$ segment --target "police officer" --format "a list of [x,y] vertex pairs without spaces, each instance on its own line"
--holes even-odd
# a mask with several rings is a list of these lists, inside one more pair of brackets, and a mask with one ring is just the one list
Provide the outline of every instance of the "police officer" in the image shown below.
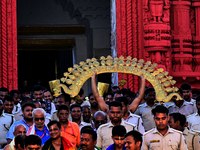
[[155,120],[156,127],[149,131],[145,133],[144,134],[143,139],[142,150],[149,150],[147,149],[156,150],[179,150],[177,149],[183,150],[187,150],[187,145],[186,145],[184,140],[185,140],[181,132],[173,129],[168,126],[168,122],[169,118],[168,113],[169,112],[167,108],[161,105],[159,105],[152,109],[152,112],[154,116],[154,122]]

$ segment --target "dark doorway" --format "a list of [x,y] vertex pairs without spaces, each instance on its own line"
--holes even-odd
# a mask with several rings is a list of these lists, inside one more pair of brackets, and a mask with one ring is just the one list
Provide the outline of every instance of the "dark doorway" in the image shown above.
[[68,67],[72,67],[72,61],[73,63],[72,56],[72,51],[70,50],[23,50],[19,50],[18,53],[18,68],[19,86],[19,90],[22,86],[23,80],[27,80],[29,86],[33,87],[34,85],[38,84],[38,81],[40,81],[42,86],[49,88],[49,81],[57,79],[62,77],[64,72],[66,72]]

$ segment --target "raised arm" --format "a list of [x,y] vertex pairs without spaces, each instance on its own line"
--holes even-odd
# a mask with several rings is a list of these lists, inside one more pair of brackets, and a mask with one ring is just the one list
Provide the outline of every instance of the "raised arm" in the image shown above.
[[143,75],[140,76],[141,80],[141,84],[139,93],[138,97],[134,99],[132,103],[130,104],[129,109],[133,114],[136,110],[138,106],[144,95],[145,87],[145,77],[144,79]]
[[107,104],[105,102],[102,97],[100,97],[97,89],[96,80],[96,71],[91,78],[92,82],[91,80],[92,88],[92,90],[93,94],[99,105],[100,109],[106,113],[108,112],[109,108]]

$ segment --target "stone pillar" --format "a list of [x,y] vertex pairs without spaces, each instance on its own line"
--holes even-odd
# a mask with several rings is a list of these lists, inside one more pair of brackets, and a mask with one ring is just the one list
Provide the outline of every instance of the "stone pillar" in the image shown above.
[[196,33],[193,39],[194,47],[194,63],[195,61],[194,67],[194,69],[195,67],[194,72],[199,72],[200,74],[200,0],[193,0],[192,6],[195,8],[195,26],[196,24],[195,28]]
[[192,51],[192,38],[190,24],[190,8],[191,4],[190,0],[184,0],[174,1],[176,0],[172,1],[171,10],[171,19],[172,39],[172,45],[171,43],[172,50],[173,64],[172,75],[176,77],[178,77],[187,78],[185,77],[191,73],[189,72],[193,72],[192,67],[192,58],[193,60]]
[[0,10],[1,8],[0,15],[0,87],[2,87],[3,86],[8,88],[9,90],[16,89],[18,88],[18,84],[17,79],[18,81],[17,74],[17,31],[16,12],[16,0],[1,0],[0,5]]
[[170,5],[168,0],[156,0],[158,1],[152,0],[144,0],[143,9],[143,18],[144,20],[143,24],[144,28],[144,39],[145,57],[146,61],[152,61],[152,63],[157,63],[159,68],[160,67],[164,68],[164,70],[170,71],[170,61],[169,56],[171,55],[170,48],[171,44],[170,37],[170,24],[169,26],[170,15],[169,11]]

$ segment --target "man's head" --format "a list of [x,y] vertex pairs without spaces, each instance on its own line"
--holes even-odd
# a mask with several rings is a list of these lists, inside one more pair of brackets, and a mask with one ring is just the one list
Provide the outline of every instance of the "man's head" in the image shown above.
[[85,122],[90,123],[91,119],[91,111],[90,106],[86,105],[82,107],[82,111],[83,121]]
[[42,101],[43,97],[43,90],[44,90],[42,86],[38,85],[35,85],[33,88],[33,97],[35,100]]
[[145,90],[145,98],[146,102],[150,104],[154,104],[155,98],[156,100],[155,94],[155,92],[154,88],[150,88],[152,87],[148,88]]
[[122,104],[120,102],[116,101],[112,102],[109,104],[109,115],[110,119],[113,124],[116,124],[121,122],[122,114]]
[[24,86],[22,89],[22,96],[25,97],[33,97],[31,96],[32,94],[32,90],[30,86]]
[[191,85],[186,83],[183,83],[181,86],[181,88],[183,92],[183,97],[186,101],[190,101],[191,97]]
[[160,105],[156,106],[153,110],[152,108],[152,113],[154,116],[154,120],[158,130],[161,131],[167,129],[169,118],[168,114],[169,112],[169,111],[166,107],[162,105]]
[[58,117],[60,122],[63,123],[67,123],[68,122],[69,110],[68,106],[65,104],[61,105],[60,105],[58,109],[57,114]]
[[26,127],[22,124],[17,124],[19,125],[15,125],[13,134],[15,137],[19,135],[26,135]]
[[55,103],[54,101],[57,111],[58,109],[58,107],[63,104],[66,104],[69,108],[71,103],[71,98],[69,94],[64,93],[60,95],[56,98],[55,99]]
[[27,137],[25,141],[25,150],[41,150],[41,140],[39,136],[35,135],[31,135],[27,136]]
[[41,102],[36,100],[37,101],[32,102],[35,104],[36,108],[41,108]]
[[1,87],[0,90],[0,99],[4,100],[5,96],[7,96],[9,94],[9,90],[7,88],[3,87]]
[[96,132],[90,127],[86,126],[82,128],[81,131],[81,135],[80,146],[82,150],[94,150],[95,148],[95,146],[97,142],[97,136]]
[[36,106],[32,103],[24,103],[26,104],[22,105],[22,112],[25,120],[32,121],[33,119],[32,112],[34,108],[35,110]]
[[109,105],[110,102],[114,101],[113,96],[114,98],[114,94],[112,93],[105,93],[104,96],[104,100],[107,105]]
[[126,130],[124,126],[120,125],[117,125],[113,127],[112,132],[112,137],[115,147],[117,147],[119,149],[123,149],[124,143],[124,137],[126,133]]
[[44,109],[40,108],[37,108],[33,110],[32,115],[34,120],[35,126],[36,128],[40,129],[44,127],[45,126],[44,122],[45,124],[46,111],[45,113]]
[[79,92],[78,96],[76,96],[75,101],[76,99],[76,104],[77,104],[81,105],[83,102],[85,97],[84,90],[81,88]]
[[129,132],[125,135],[125,146],[127,150],[140,150],[142,143],[142,134],[140,132],[133,130]]
[[25,135],[18,135],[17,137],[16,135],[14,142],[15,140],[15,147],[14,145],[15,149],[16,150],[24,150],[25,146],[25,141],[27,136]]
[[92,108],[98,108],[98,103],[93,94],[94,93],[90,93],[88,97],[89,98],[89,102],[90,102]]
[[128,107],[129,107],[128,103],[128,99],[126,97],[122,96],[123,97],[119,97],[115,100],[121,102],[122,106],[122,111],[123,117],[127,112],[128,114]]
[[98,129],[100,125],[107,123],[107,115],[102,111],[97,111],[94,115],[93,120],[95,125],[96,131]]
[[174,113],[170,114],[170,116],[169,123],[168,121],[170,127],[180,131],[182,132],[184,129],[184,127],[186,123],[186,119],[185,115],[178,113]]
[[48,102],[51,102],[53,98],[53,97],[50,91],[45,91],[43,95],[44,96],[44,100]]
[[10,96],[12,96],[14,100],[14,104],[17,105],[19,103],[20,99],[20,92],[17,90],[11,90],[10,92]]
[[199,115],[200,113],[200,97],[199,95],[196,99],[196,107]]
[[53,120],[55,121],[50,121],[47,126],[48,126],[50,136],[53,140],[56,139],[60,138],[61,134],[61,126],[60,122]]
[[118,97],[122,97],[123,95],[121,91],[119,90],[120,91],[116,91],[114,94],[113,100],[115,101]]
[[72,104],[70,107],[71,116],[73,121],[80,121],[81,119],[81,113],[82,109],[80,105],[76,104]]
[[192,98],[195,99],[200,95],[200,91],[198,90],[193,90],[192,93]]
[[[178,97],[174,96],[173,96],[171,100],[175,103],[176,106],[181,106],[183,104],[184,100],[178,100],[177,102],[176,98]],[[183,92],[181,88],[177,88],[180,89],[176,92],[182,97],[183,97]]]
[[113,86],[112,89],[112,93],[116,93],[115,92],[120,90],[119,86]]
[[12,114],[12,111],[14,107],[14,101],[12,96],[5,96],[3,105],[4,109],[4,112],[7,113]]

